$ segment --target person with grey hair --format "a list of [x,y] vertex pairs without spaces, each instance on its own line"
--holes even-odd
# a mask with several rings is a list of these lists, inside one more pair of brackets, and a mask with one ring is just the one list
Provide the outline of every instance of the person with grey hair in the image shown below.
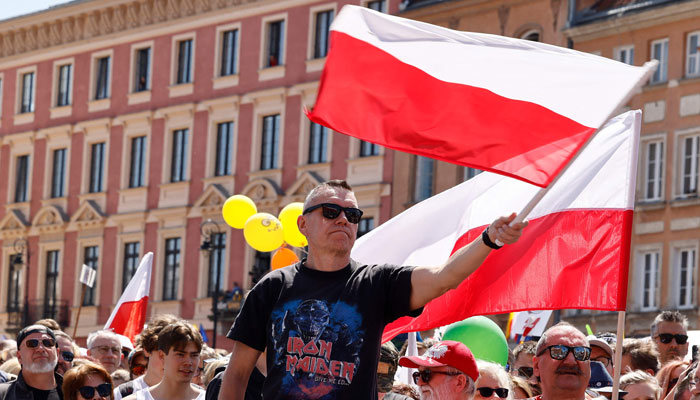
[[115,372],[120,366],[123,356],[121,349],[121,344],[119,336],[110,330],[99,330],[89,334],[87,340],[87,355],[94,358],[103,367],[111,374]]
[[477,360],[477,364],[479,372],[479,377],[476,383],[476,389],[475,400],[492,399],[498,398],[512,400],[514,395],[512,384],[509,374],[501,365],[482,360]]
[[687,332],[688,328],[688,321],[686,316],[677,311],[664,311],[656,316],[651,326],[651,336],[659,352],[659,360],[662,366],[668,362],[677,359],[683,359],[688,352],[689,345]]
[[573,326],[565,322],[561,322],[551,327],[545,331],[538,342],[533,362],[534,375],[539,378],[542,394],[536,398],[542,400],[568,399],[573,400],[585,400],[585,394],[591,374],[590,361],[591,349],[585,335]]
[[662,389],[655,377],[643,371],[632,371],[622,376],[620,380],[620,389],[628,392],[624,395],[625,400],[660,400],[662,392]]
[[[221,400],[241,400],[250,374],[260,353],[267,349],[267,376],[264,389],[265,399],[306,398],[308,393],[322,393],[329,398],[377,399],[376,379],[381,336],[386,323],[407,315],[417,316],[429,301],[455,288],[478,268],[492,250],[500,248],[496,243],[512,244],[518,240],[528,223],[513,223],[516,214],[496,219],[474,241],[458,250],[443,264],[432,266],[363,265],[349,258],[363,213],[351,188],[346,181],[334,180],[324,183],[311,190],[304,203],[304,210],[297,220],[298,229],[308,239],[308,254],[299,263],[272,271],[262,278],[249,293],[227,337],[234,340],[232,356],[225,373],[220,395]],[[386,238],[388,243],[399,238]]]
[[404,356],[399,359],[399,365],[408,368],[418,368],[418,371],[413,373],[414,383],[419,386],[421,400],[473,400],[476,390],[476,382],[479,378],[479,369],[472,353],[462,342],[446,340],[435,344],[421,356]]

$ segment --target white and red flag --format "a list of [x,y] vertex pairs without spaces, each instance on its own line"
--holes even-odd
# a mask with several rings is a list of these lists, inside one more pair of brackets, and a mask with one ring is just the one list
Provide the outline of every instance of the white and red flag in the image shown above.
[[361,7],[345,5],[331,26],[331,45],[321,80],[319,93],[313,109],[308,114],[311,120],[339,132],[394,149],[507,175],[545,188],[592,134],[610,118],[618,107],[624,105],[634,90],[649,78],[654,69],[654,61],[640,68],[605,58],[547,44],[494,35],[463,32],[385,14]]
[[[404,317],[388,325],[384,333],[384,341],[402,332],[420,331],[449,324],[471,316],[528,310],[569,309],[625,310],[631,232],[633,217],[637,156],[641,111],[630,111],[611,120],[590,142],[544,196],[528,216],[530,223],[519,241],[490,253],[482,265],[457,288],[428,303],[418,318]],[[401,265],[439,265],[445,262],[453,252],[475,239],[496,217],[520,210],[540,189],[524,182],[500,175],[485,172],[459,185],[417,204],[378,227],[358,240],[352,252],[352,258],[365,263],[385,263]]]
[[146,314],[151,281],[153,253],[149,251],[142,259],[137,269],[123,293],[111,315],[103,329],[110,329],[119,334],[126,336],[133,342],[136,335],[142,331],[146,318]]

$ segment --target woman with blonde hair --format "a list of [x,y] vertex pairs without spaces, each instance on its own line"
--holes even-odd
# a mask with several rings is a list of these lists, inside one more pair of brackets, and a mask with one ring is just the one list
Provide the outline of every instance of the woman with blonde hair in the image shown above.
[[656,375],[657,380],[661,387],[662,391],[661,399],[665,398],[668,394],[678,382],[680,376],[684,370],[688,367],[689,363],[688,361],[680,360],[675,360],[667,363],[662,367]]
[[657,400],[661,399],[662,388],[660,387],[656,378],[648,373],[640,370],[635,370],[624,375],[620,380],[620,389],[628,392],[624,395],[625,400],[646,400],[650,399]]
[[65,373],[62,387],[64,400],[88,400],[92,399],[107,400],[113,400],[113,385],[111,377],[107,370],[95,363],[89,362],[85,362],[72,368]]

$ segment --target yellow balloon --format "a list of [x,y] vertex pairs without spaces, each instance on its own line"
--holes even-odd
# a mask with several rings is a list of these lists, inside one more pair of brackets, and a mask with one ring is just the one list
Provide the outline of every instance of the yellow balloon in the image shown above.
[[227,199],[222,208],[222,215],[226,223],[230,226],[237,229],[243,229],[248,219],[253,215],[257,213],[257,209],[254,202],[249,197],[242,195],[234,195]]
[[263,252],[269,252],[275,250],[281,246],[284,241],[283,228],[281,222],[273,215],[266,213],[257,213],[250,217],[246,222],[244,228],[244,236],[248,244],[256,250]]
[[279,215],[279,220],[281,221],[284,231],[284,241],[295,247],[302,247],[307,246],[308,242],[305,236],[298,230],[297,220],[300,215],[302,215],[303,209],[303,203],[299,202],[295,202],[289,204],[282,209]]

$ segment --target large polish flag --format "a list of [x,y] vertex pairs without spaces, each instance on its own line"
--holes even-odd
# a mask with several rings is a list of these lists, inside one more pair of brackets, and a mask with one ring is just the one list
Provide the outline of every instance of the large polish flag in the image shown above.
[[331,26],[330,49],[322,76],[318,98],[308,118],[338,132],[395,149],[510,176],[544,187],[548,185],[591,135],[606,122],[653,73],[655,62],[636,67],[601,57],[547,44],[487,34],[461,32],[385,14],[361,7],[345,5]]
[[151,279],[153,253],[149,252],[142,259],[137,269],[119,300],[109,319],[103,329],[111,329],[116,333],[126,336],[133,342],[136,335],[141,332],[145,323]]
[[[402,332],[419,331],[445,325],[472,316],[529,310],[570,309],[625,310],[631,232],[634,202],[637,156],[641,111],[630,111],[611,120],[590,142],[529,214],[529,224],[519,241],[490,253],[481,266],[455,289],[431,301],[418,318],[403,317],[388,325],[384,333],[384,341]],[[519,211],[541,188],[501,175],[485,172],[461,184],[415,205],[358,239],[352,252],[352,258],[365,263],[427,266],[445,263],[453,252],[474,240],[496,217]]]

